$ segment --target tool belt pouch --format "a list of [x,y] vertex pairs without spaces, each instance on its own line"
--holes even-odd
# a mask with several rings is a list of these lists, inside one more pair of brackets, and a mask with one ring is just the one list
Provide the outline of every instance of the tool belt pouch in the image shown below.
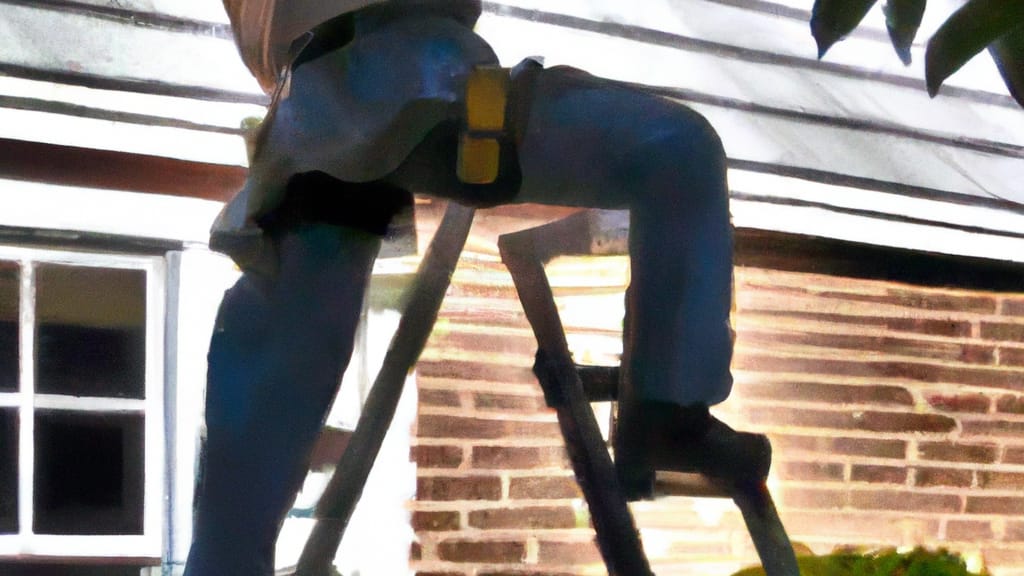
[[505,134],[506,109],[510,82],[509,70],[495,66],[481,66],[474,69],[468,78],[465,101],[466,106],[465,125],[459,140],[457,167],[457,176],[465,184],[491,184],[497,180],[500,169],[501,141]]

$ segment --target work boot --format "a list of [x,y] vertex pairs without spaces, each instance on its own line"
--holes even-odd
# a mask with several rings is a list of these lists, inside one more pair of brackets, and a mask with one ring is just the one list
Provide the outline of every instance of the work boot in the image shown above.
[[632,407],[620,407],[619,422],[615,439],[615,463],[620,483],[628,500],[649,499],[653,497],[655,470],[698,473],[708,477],[712,482],[731,484],[750,481],[762,482],[767,476],[771,460],[771,445],[764,435],[736,431],[712,416],[705,405],[681,406],[673,403],[654,401],[641,401]]

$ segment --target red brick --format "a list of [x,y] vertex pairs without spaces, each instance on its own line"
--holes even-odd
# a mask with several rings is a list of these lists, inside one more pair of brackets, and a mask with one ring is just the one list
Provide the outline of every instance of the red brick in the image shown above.
[[539,547],[538,560],[540,564],[573,565],[598,563],[602,561],[600,554],[595,542],[562,542],[541,540]]
[[1024,447],[1006,447],[1001,461],[1008,464],[1024,464]]
[[581,497],[582,493],[574,477],[548,476],[532,476],[528,477],[515,477],[510,479],[509,497],[515,499],[568,499]]
[[934,414],[922,414],[906,412],[891,412],[867,411],[856,413],[836,411],[789,408],[769,408],[760,406],[746,410],[746,416],[750,422],[757,425],[768,426],[773,424],[789,426],[835,429],[857,429],[869,431],[897,433],[924,432],[945,433],[956,429],[956,422],[950,417]]
[[452,540],[438,543],[437,548],[439,558],[444,561],[464,563],[519,563],[524,559],[526,550],[525,543],[520,541],[488,541],[466,540]]
[[995,368],[957,366],[911,361],[852,359],[848,360],[784,356],[750,353],[738,353],[734,362],[735,370],[776,373],[825,374],[832,376],[843,376],[869,378],[892,378],[907,379],[929,383],[953,383],[1003,389],[1021,389],[1024,374]]
[[913,405],[914,401],[912,396],[906,389],[896,386],[864,386],[799,382],[769,382],[759,383],[737,384],[736,389],[737,396],[748,398],[812,401],[821,401],[836,404],[858,404]]
[[420,415],[418,419],[418,436],[432,438],[489,439],[535,437],[543,438],[562,437],[556,422],[543,422],[508,420],[497,418],[480,418],[438,415]]
[[843,489],[836,490],[807,488],[784,487],[782,492],[781,499],[786,509],[825,509],[836,510],[844,508],[848,504],[849,492]]
[[772,463],[772,467],[778,477],[784,480],[821,481],[842,481],[844,476],[844,465],[840,463],[820,462],[800,462],[784,461]]
[[496,476],[472,476],[468,477],[448,476],[434,476],[426,477],[420,476],[417,480],[417,499],[421,501],[489,500],[497,500],[501,498],[501,479]]
[[916,512],[932,512],[955,513],[960,512],[962,503],[959,496],[950,494],[920,493],[901,490],[860,490],[850,493],[851,506],[858,509]]
[[[493,298],[507,300],[517,300],[517,294],[511,282],[511,278],[506,276],[506,284],[484,283],[469,281],[452,282],[447,295],[449,299],[480,298]],[[505,275],[507,271],[500,268],[500,264],[493,270]],[[486,266],[482,263],[478,264],[474,263],[474,266]],[[448,304],[447,298],[445,304]]]
[[990,540],[995,538],[994,532],[990,523],[985,521],[965,520],[951,520],[948,521],[946,528],[946,540],[950,541],[969,542],[974,542]]
[[989,296],[979,296],[957,295],[940,292],[922,292],[913,290],[890,288],[883,294],[861,294],[845,292],[821,292],[814,294],[819,297],[837,299],[846,301],[888,304],[920,310],[962,312],[971,312],[989,314],[996,312],[996,300]]
[[983,322],[981,326],[981,337],[988,339],[999,340],[1011,342],[1020,342],[1024,341],[1024,324],[999,323]]
[[454,511],[415,511],[412,515],[412,526],[415,531],[455,531],[461,529],[460,514]]
[[991,403],[989,397],[982,394],[928,394],[926,397],[929,404],[935,409],[946,412],[964,412],[983,413],[988,412]]
[[516,383],[531,383],[536,381],[534,377],[530,366],[522,366],[503,364],[496,364],[447,358],[442,360],[422,359],[417,364],[417,372],[425,376],[439,378],[450,378],[464,380],[471,380]]
[[918,456],[924,460],[937,460],[955,462],[986,463],[994,463],[999,448],[993,444],[953,444],[941,442],[921,442],[918,447]]
[[979,486],[983,488],[1020,491],[1024,490],[1024,473],[1001,472],[989,471],[978,471],[978,478]]
[[866,456],[870,457],[902,459],[906,457],[907,442],[901,440],[854,438],[834,438],[830,440],[830,450],[837,454],[856,456]]
[[998,420],[994,418],[987,418],[979,420],[965,420],[961,423],[963,436],[991,436],[1017,439],[1024,438],[1024,421]]
[[1024,349],[1018,348],[1002,348],[1000,351],[1000,356],[999,363],[1001,366],[1024,367]]
[[536,349],[536,341],[533,336],[528,333],[520,334],[510,334],[506,332],[487,333],[476,331],[466,331],[457,329],[445,332],[437,331],[431,336],[431,345],[442,350],[480,351],[484,354],[502,353],[507,354],[520,354],[527,357],[532,356]]
[[[955,337],[965,337],[971,335],[971,322],[964,320],[938,319],[914,318],[897,318],[882,316],[868,316],[830,313],[790,311],[763,313],[773,319],[795,319],[819,322],[840,323],[858,326],[870,326],[885,332],[900,332]],[[743,315],[753,315],[750,311]]]
[[1019,414],[1024,414],[1024,397],[1007,394],[999,397],[997,403],[997,410],[1002,413]]
[[851,471],[851,480],[855,482],[881,483],[898,484],[905,484],[907,477],[907,469],[903,467],[870,465],[853,465]]
[[885,318],[885,325],[887,329],[895,331],[902,331],[945,336],[969,336],[971,332],[971,325],[969,321],[959,321],[948,319],[900,318]]
[[508,570],[502,571],[496,571],[488,570],[478,572],[478,576],[578,576],[574,573],[564,572],[534,571]]
[[421,468],[457,468],[461,465],[463,458],[463,447],[446,445],[418,445],[411,448],[411,459]]
[[1008,521],[1005,523],[1004,540],[1016,542],[1024,542],[1024,521],[1017,520],[1019,521]]
[[906,515],[882,515],[872,512],[844,511],[840,512],[828,510],[812,511],[802,511],[786,509],[782,515],[787,531],[794,541],[800,541],[809,538],[816,539],[826,533],[832,542],[855,543],[875,542],[889,546],[902,541],[906,537],[907,526],[910,522],[923,533],[938,534],[938,520],[929,520],[917,518],[909,522]]
[[[414,561],[422,560],[423,554],[422,544],[418,542],[414,541],[410,546],[410,559]],[[417,573],[420,574],[430,574],[428,573]]]
[[966,512],[970,514],[1020,515],[1024,515],[1024,497],[998,496],[968,496],[966,506]]
[[462,572],[451,572],[447,571],[443,572],[431,571],[427,572],[423,571],[417,571],[415,576],[466,576],[466,573]]
[[955,359],[963,362],[975,364],[990,364],[994,362],[995,358],[995,347],[991,346],[975,345],[961,345],[961,355]]
[[474,407],[478,410],[490,410],[520,412],[535,412],[543,410],[546,408],[543,397],[537,396],[485,393],[475,393],[473,396]]
[[786,454],[804,452],[822,453],[832,455],[862,456],[878,458],[903,459],[906,455],[906,441],[897,439],[837,438],[821,435],[814,436],[781,434],[772,436],[772,442],[775,454]]
[[1024,316],[1024,299],[1008,299],[1004,300],[1000,309],[1001,314],[1009,316]]
[[461,401],[458,392],[451,390],[445,390],[427,389],[421,388],[418,392],[418,400],[421,405],[428,406],[450,407],[461,408]]
[[923,382],[936,383],[954,383],[962,385],[971,385],[985,388],[1008,389],[1016,390],[1021,388],[1021,375],[1004,369],[977,367],[963,367],[909,362],[884,366],[885,375],[889,377],[907,378]]
[[472,511],[469,515],[469,525],[474,528],[487,529],[567,529],[576,527],[576,515],[574,509],[569,506],[538,507],[485,509]]
[[927,432],[940,433],[949,432],[956,429],[956,421],[951,418],[942,415],[892,412],[865,411],[859,419],[861,429],[877,432],[914,432],[923,433]]
[[762,349],[785,345],[840,350],[848,350],[864,353],[872,352],[894,356],[902,356],[974,363],[991,363],[994,357],[994,347],[990,345],[975,345],[900,337],[811,332],[772,331],[759,326],[746,328],[741,325],[738,329],[737,342],[738,347],[755,346]]
[[[1008,566],[1012,569],[1024,564],[1024,548],[1017,546],[1013,547],[985,547],[980,550],[987,566],[994,567]],[[1012,571],[998,572],[1013,576],[1019,576],[1019,571],[1014,570]]]
[[971,487],[973,480],[973,474],[971,470],[943,468],[915,468],[915,485],[919,487]]
[[763,286],[761,290],[771,290],[812,297],[828,307],[835,305],[832,301],[859,302],[893,305],[912,308],[916,311],[924,310],[942,312],[971,312],[981,314],[993,314],[995,310],[995,298],[987,295],[957,294],[945,292],[923,291],[910,288],[900,288],[890,287],[882,292],[877,291],[878,284],[873,284],[866,292],[856,292],[845,290],[822,290],[817,287],[810,289],[774,286]]
[[563,446],[520,447],[514,446],[474,446],[472,450],[472,464],[475,468],[492,469],[528,469],[558,467],[566,467],[569,463]]

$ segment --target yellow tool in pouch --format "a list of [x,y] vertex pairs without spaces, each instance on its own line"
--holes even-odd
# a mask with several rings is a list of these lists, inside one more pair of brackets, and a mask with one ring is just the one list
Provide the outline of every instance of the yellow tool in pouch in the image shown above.
[[457,169],[457,175],[462,182],[469,184],[491,184],[498,178],[500,159],[500,141],[505,129],[505,115],[510,79],[508,69],[492,66],[482,66],[474,69],[467,80],[466,99],[466,125],[459,142]]

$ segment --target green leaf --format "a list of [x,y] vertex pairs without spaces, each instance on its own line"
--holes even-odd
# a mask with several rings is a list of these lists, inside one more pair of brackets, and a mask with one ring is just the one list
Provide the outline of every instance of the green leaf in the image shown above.
[[927,88],[930,95],[934,96],[943,82],[983,49],[1024,22],[1024,0],[971,0],[955,12],[936,32],[928,43],[925,68]]
[[818,47],[818,58],[822,57],[832,45],[854,30],[877,0],[816,0],[813,9],[810,24],[811,30]]
[[906,65],[911,64],[911,47],[922,21],[926,5],[926,0],[888,0],[883,8],[886,18],[887,29],[894,48],[902,62]]
[[989,51],[997,66],[1011,95],[1024,108],[1024,24],[1009,33],[1002,36],[989,46]]

